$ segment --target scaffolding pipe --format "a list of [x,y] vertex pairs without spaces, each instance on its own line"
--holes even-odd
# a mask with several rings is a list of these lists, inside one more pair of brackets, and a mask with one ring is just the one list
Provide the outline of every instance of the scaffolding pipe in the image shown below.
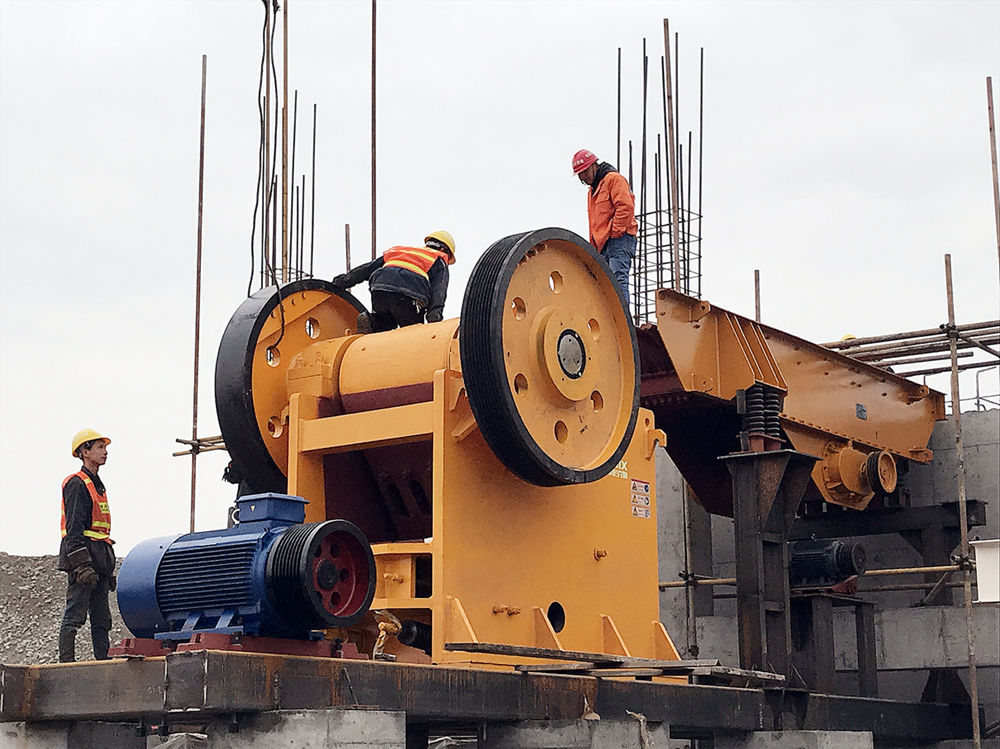
[[[959,379],[959,368],[957,360],[957,336],[951,338],[951,374],[952,414],[954,423],[957,470],[956,474],[958,495],[962,560],[968,560],[970,556],[969,542],[963,437],[961,417]],[[975,655],[975,642],[972,613],[971,575],[969,565],[963,565],[962,575],[966,620],[969,673],[969,682],[972,714],[973,740],[976,749],[981,748],[977,674]],[[945,254],[945,267],[948,319],[949,330],[953,330],[955,323],[955,316],[951,260],[950,254]]]
[[995,124],[992,89],[992,77],[986,77],[990,145],[994,204],[994,213],[997,238],[998,262],[1000,262],[1000,186],[998,186],[998,175],[996,141]]
[[[207,72],[207,55],[203,54],[202,59],[200,126],[199,167],[197,225],[196,273],[193,370],[192,425],[192,441],[197,441],[199,393],[199,370],[200,324],[202,264],[204,172]],[[191,533],[195,530],[197,461],[198,451],[193,444],[191,453],[190,518],[189,527]]]
[[[871,343],[878,343],[903,340],[913,338],[919,338],[942,335],[940,327],[930,329],[886,335],[851,339],[847,341],[839,341],[819,344],[827,348],[842,349],[859,347]],[[992,327],[1000,327],[1000,320],[965,324],[955,327],[956,331],[965,332]]]
[[[895,373],[905,377],[916,376],[923,376],[942,373],[950,371],[951,367],[941,367],[907,372],[901,372]],[[982,369],[996,367],[999,365],[993,362],[974,362],[958,365],[957,368],[960,372],[973,369]]]
[[[952,565],[920,566],[912,567],[878,569],[868,570],[857,576],[862,577],[894,576],[923,573],[940,573],[957,571],[966,568],[961,565],[954,564]],[[660,590],[700,585],[735,585],[737,580],[735,577],[716,578],[699,578],[694,575],[689,575],[685,580],[659,582],[658,586]]]

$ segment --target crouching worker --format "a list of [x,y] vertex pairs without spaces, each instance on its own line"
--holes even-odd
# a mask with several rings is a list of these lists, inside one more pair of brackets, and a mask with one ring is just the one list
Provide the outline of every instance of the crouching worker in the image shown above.
[[391,247],[381,257],[334,278],[331,283],[340,288],[348,289],[364,281],[369,281],[372,312],[358,314],[357,333],[381,332],[424,322],[437,322],[442,320],[449,279],[448,265],[455,263],[455,242],[448,231],[436,231],[425,237],[425,246],[421,248],[400,246]]
[[99,468],[107,461],[107,446],[111,440],[91,429],[86,429],[74,435],[71,453],[82,461],[81,469],[64,480],[62,487],[61,541],[58,568],[67,572],[68,580],[65,611],[59,633],[59,662],[75,661],[75,640],[77,631],[89,616],[94,655],[97,660],[108,659],[110,619],[109,592],[115,589],[115,557],[110,536],[111,519],[105,486],[98,476]]

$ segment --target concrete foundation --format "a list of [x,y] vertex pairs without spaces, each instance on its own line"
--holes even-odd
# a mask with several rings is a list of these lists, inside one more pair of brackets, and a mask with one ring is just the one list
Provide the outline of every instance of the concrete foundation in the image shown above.
[[406,726],[404,713],[392,711],[330,709],[326,710],[272,711],[241,718],[238,732],[231,732],[228,720],[214,720],[206,726],[207,745],[213,749],[267,749],[284,746],[300,749],[326,749],[331,746],[340,749],[406,749]]
[[[512,724],[487,727],[485,739],[479,746],[483,749],[638,749],[673,749],[668,727],[662,724],[650,724],[638,719],[630,720],[524,721]],[[676,742],[676,746],[684,746],[688,742]]]
[[69,723],[32,723],[18,722],[0,723],[0,749],[90,749],[96,747],[103,749],[147,749],[147,739],[139,734],[135,725],[130,725],[92,721],[80,721]]
[[786,731],[784,732],[756,732],[743,737],[722,737],[716,740],[714,749],[873,749],[872,735],[867,732]]
[[272,749],[276,747],[294,747],[300,749],[406,749],[405,713],[392,711],[329,709],[325,710],[273,711],[240,717],[239,731],[231,732],[228,719],[212,718],[195,732],[176,733],[169,736],[141,736],[135,724],[80,721],[69,723],[0,723],[0,749],[202,749]]

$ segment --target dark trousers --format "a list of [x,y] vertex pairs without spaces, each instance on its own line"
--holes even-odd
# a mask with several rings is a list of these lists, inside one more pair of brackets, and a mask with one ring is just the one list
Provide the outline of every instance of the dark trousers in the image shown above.
[[424,323],[424,313],[413,298],[402,294],[385,291],[371,291],[372,308],[371,319],[373,332],[382,332],[410,325]]
[[68,572],[68,581],[65,611],[59,633],[59,662],[71,662],[75,660],[75,640],[77,631],[85,622],[89,614],[94,655],[97,660],[108,659],[109,641],[109,632],[111,625],[109,601],[110,576],[100,575],[96,584],[88,586],[77,583],[73,572]]

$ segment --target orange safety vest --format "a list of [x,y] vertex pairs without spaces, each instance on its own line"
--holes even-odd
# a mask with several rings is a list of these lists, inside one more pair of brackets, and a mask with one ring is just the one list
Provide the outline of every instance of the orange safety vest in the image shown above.
[[[81,478],[88,490],[92,501],[91,518],[90,528],[83,530],[83,535],[94,540],[102,540],[110,544],[111,517],[106,494],[103,496],[98,493],[92,479],[82,470],[67,477],[62,484],[63,490],[70,480],[75,477]],[[61,536],[66,537],[66,525],[65,500],[60,503],[62,508],[61,519]]]
[[383,257],[385,266],[401,267],[429,279],[428,273],[436,260],[440,258],[447,264],[449,257],[447,253],[425,247],[421,248],[395,246],[384,252]]

